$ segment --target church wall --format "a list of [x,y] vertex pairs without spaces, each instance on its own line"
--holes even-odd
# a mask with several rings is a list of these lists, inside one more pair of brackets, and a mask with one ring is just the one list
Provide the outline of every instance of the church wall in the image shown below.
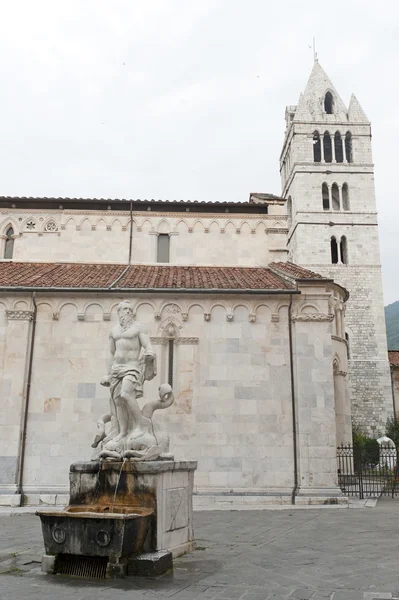
[[[132,262],[139,263],[157,263],[157,234],[170,234],[170,263],[180,265],[210,265],[264,266],[275,260],[286,260],[286,216],[281,214],[237,215],[217,215],[158,214],[134,214],[133,222],[132,249]],[[5,232],[11,222],[15,232],[13,260],[24,261],[108,262],[125,263],[129,257],[130,216],[128,212],[90,211],[79,214],[65,211],[39,212],[28,213],[14,210],[0,216],[0,233]]]
[[[271,491],[290,494],[293,486],[293,451],[289,348],[288,337],[288,298],[281,296],[246,297],[135,297],[131,295],[137,319],[147,325],[158,359],[158,375],[146,388],[146,398],[157,396],[158,385],[168,379],[168,349],[166,333],[172,323],[175,331],[174,386],[176,401],[167,411],[157,411],[156,418],[164,423],[171,435],[171,448],[176,457],[199,460],[195,483],[197,492],[222,491]],[[67,494],[69,463],[90,458],[97,419],[108,410],[108,389],[98,385],[105,373],[109,330],[117,322],[116,307],[121,298],[114,296],[89,297],[77,294],[50,296],[39,294],[31,393],[28,418],[24,480],[24,488],[28,501],[35,502],[38,494]],[[306,317],[297,340],[297,352],[304,355],[296,363],[298,379],[298,402],[305,404],[299,419],[306,429],[308,419],[317,419],[316,413],[306,412],[311,382],[319,382],[311,397],[320,418],[325,422],[331,417],[330,405],[333,392],[331,357],[331,321],[309,324]],[[4,308],[0,315],[8,336],[11,331],[14,345],[3,347],[0,364],[7,364],[6,376],[1,380],[2,390],[10,379],[20,386],[9,404],[3,397],[3,422],[1,429],[5,457],[7,447],[15,458],[17,454],[21,413],[21,376],[25,366],[13,360],[17,353],[25,358],[29,323],[4,317]],[[310,308],[294,298],[294,312],[328,312],[328,295],[324,294],[314,299]],[[32,308],[29,298],[3,296],[8,310],[18,302],[26,302],[26,308]],[[15,474],[0,483],[2,493],[15,481]],[[310,448],[314,442],[307,437],[306,446],[316,461],[317,451]],[[335,437],[323,439],[335,449]],[[331,451],[324,450],[326,461],[331,461]],[[325,472],[331,472],[330,463],[321,467]],[[5,424],[12,420],[12,430]]]

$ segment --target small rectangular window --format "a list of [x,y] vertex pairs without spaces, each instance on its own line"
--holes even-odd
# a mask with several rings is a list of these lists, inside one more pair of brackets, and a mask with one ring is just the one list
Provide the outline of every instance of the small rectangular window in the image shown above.
[[157,262],[169,263],[170,257],[169,259],[170,252],[170,236],[167,234],[159,234],[157,242]]

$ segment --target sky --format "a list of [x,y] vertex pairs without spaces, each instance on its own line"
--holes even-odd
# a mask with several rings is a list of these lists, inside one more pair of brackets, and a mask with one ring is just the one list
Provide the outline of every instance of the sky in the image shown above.
[[399,299],[399,280],[397,276],[399,204],[395,187],[399,132],[399,3],[395,0],[336,0],[331,4],[314,0],[274,2],[261,0],[12,0],[0,0],[0,195],[176,199],[215,201],[246,201],[250,192],[280,193],[279,158],[285,126],[285,105],[296,104],[313,66],[313,36],[320,62],[346,105],[353,91],[372,123],[373,143],[385,305]]

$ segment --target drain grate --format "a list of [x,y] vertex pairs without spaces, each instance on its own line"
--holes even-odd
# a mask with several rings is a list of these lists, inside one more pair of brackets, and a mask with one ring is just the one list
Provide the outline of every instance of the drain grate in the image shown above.
[[54,572],[59,574],[90,578],[105,578],[108,561],[108,557],[97,557],[63,554],[59,554],[56,559]]

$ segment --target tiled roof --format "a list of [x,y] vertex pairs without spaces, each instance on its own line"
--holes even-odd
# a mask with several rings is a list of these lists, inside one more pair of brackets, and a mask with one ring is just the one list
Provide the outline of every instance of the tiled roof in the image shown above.
[[236,202],[228,201],[216,201],[194,200],[172,200],[150,199],[137,199],[115,198],[100,198],[54,197],[28,197],[0,196],[0,201],[34,201],[65,202],[71,201],[76,202],[128,202],[126,203],[133,202],[134,204],[141,203],[146,204],[150,203],[155,204],[177,204],[181,203],[185,204],[232,205],[243,205],[253,203],[253,198],[257,198],[263,200],[282,200],[282,198],[273,194],[250,194],[250,198],[249,201]]
[[391,366],[399,367],[399,351],[388,351],[389,362]]
[[190,266],[130,265],[121,279],[115,285],[111,285],[124,273],[127,265],[67,263],[33,263],[1,262],[0,267],[0,288],[28,287],[34,289],[52,288],[91,289],[104,289],[112,286],[112,289],[169,289],[209,290],[291,290],[295,289],[294,282],[291,284],[267,268]]
[[270,263],[270,267],[282,272],[286,275],[295,279],[323,279],[323,277],[319,274],[304,268],[300,266],[290,262],[274,262]]

